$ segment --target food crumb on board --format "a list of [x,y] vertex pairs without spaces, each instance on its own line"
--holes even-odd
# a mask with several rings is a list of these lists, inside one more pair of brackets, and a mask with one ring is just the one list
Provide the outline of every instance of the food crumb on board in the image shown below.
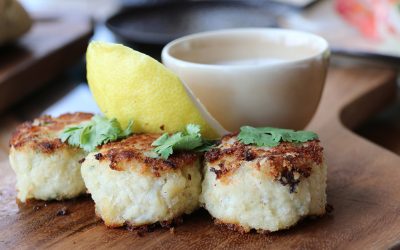
[[33,210],[36,211],[40,210],[42,207],[38,205],[34,205],[36,206],[33,206]]
[[64,216],[68,214],[68,208],[67,207],[63,207],[57,211],[56,215],[59,216]]

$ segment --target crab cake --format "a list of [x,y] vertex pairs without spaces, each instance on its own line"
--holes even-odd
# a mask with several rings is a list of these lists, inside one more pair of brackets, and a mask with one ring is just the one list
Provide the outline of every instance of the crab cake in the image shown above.
[[65,127],[78,124],[87,121],[91,119],[92,114],[84,113],[63,114],[56,118],[49,116],[43,116],[31,122],[27,122],[17,127],[10,141],[10,153],[9,157],[11,166],[15,172],[17,177],[17,183],[16,185],[18,192],[17,198],[22,202],[26,202],[27,199],[50,200],[54,199],[59,200],[73,198],[86,191],[80,172],[80,162],[86,155],[84,151],[78,148],[71,147],[67,144],[62,142],[58,137]]
[[199,158],[197,154],[189,152],[176,152],[166,160],[154,157],[152,142],[158,138],[160,134],[135,134],[124,140],[103,145],[99,151],[88,155],[82,165],[81,171],[85,183],[95,203],[96,214],[103,219],[107,226],[116,227],[126,225],[133,228],[158,223],[165,225],[172,222],[184,214],[188,214],[199,207],[199,196],[201,192],[201,178]]
[[202,186],[202,192],[200,200],[202,204],[216,220],[216,224],[226,224],[229,228],[242,232],[248,232],[252,229],[262,232],[270,232],[288,228],[294,225],[302,218],[307,216],[324,214],[326,205],[326,189],[327,167],[323,160],[322,148],[317,139],[303,143],[293,143],[283,142],[273,148],[248,145],[239,142],[235,133],[223,137],[220,144],[215,148],[205,154],[204,180]]

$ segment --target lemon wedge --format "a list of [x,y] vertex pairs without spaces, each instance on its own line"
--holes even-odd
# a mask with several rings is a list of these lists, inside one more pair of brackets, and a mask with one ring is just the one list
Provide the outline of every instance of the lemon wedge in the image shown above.
[[91,42],[88,47],[86,56],[87,62],[87,79],[92,93],[96,102],[103,113],[109,118],[116,118],[125,127],[129,120],[134,120],[134,131],[152,133],[167,132],[171,133],[183,130],[187,124],[192,123],[200,125],[202,129],[202,134],[207,138],[215,138],[226,132],[221,126],[207,111],[201,103],[184,84],[180,81],[178,77],[159,62],[148,56],[132,49],[119,44],[113,44],[101,42]]

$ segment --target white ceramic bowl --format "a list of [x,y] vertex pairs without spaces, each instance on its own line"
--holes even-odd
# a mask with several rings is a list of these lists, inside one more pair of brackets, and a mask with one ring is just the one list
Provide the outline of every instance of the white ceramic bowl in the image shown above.
[[167,44],[162,51],[162,60],[165,65],[179,76],[184,83],[203,104],[215,119],[227,130],[236,131],[243,125],[260,126],[271,126],[298,129],[304,128],[310,120],[318,105],[324,85],[329,58],[329,52],[328,43],[322,38],[312,34],[292,30],[261,28],[245,28],[224,30],[200,33],[182,37]]

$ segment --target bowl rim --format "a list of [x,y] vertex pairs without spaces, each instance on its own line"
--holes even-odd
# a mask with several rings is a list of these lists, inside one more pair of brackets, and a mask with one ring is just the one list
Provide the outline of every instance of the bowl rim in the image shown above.
[[[233,68],[238,69],[242,68],[244,69],[265,67],[286,66],[292,66],[292,65],[308,61],[321,56],[329,58],[330,54],[329,43],[323,37],[307,32],[289,29],[275,28],[235,28],[233,29],[224,29],[211,31],[201,32],[181,37],[170,42],[163,47],[161,55],[162,61],[164,64],[168,61],[180,66],[213,69],[222,69]],[[316,53],[300,58],[286,61],[271,63],[262,62],[255,64],[236,64],[232,65],[224,64],[212,64],[200,63],[181,59],[176,57],[171,54],[171,49],[177,46],[181,46],[187,42],[199,39],[209,38],[210,39],[225,36],[241,34],[259,33],[262,32],[273,33],[283,35],[298,35],[311,38],[321,45]]]

